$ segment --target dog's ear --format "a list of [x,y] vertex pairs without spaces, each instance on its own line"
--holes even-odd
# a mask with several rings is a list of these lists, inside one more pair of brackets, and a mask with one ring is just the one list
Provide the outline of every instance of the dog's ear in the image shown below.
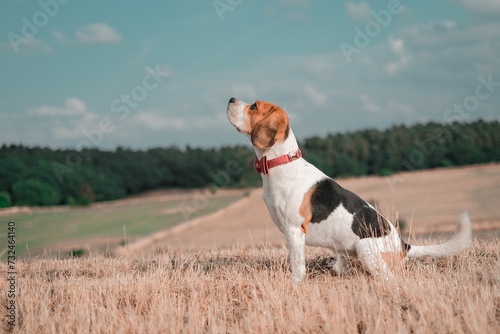
[[253,126],[251,134],[251,141],[254,146],[261,149],[271,148],[276,142],[283,142],[288,137],[289,131],[289,121],[285,112],[280,109],[276,109],[267,115]]

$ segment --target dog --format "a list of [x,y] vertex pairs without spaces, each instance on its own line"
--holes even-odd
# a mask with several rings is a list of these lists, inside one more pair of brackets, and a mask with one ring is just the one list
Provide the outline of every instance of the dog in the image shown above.
[[459,216],[456,229],[451,239],[442,244],[422,246],[408,244],[401,239],[395,226],[371,205],[337,183],[303,158],[285,111],[273,103],[257,100],[252,105],[231,97],[227,107],[227,117],[236,130],[249,138],[255,150],[255,169],[262,174],[263,188],[263,198],[273,221],[279,230],[285,235],[290,261],[292,280],[296,282],[302,281],[306,274],[305,259],[305,245],[328,248],[334,252],[334,259],[330,264],[331,269],[338,274],[346,272],[349,268],[349,260],[351,256],[357,257],[365,269],[374,276],[389,280],[395,279],[392,269],[393,260],[400,264],[407,258],[427,256],[437,257],[454,255],[466,249],[470,245],[472,229],[469,215],[465,212]]

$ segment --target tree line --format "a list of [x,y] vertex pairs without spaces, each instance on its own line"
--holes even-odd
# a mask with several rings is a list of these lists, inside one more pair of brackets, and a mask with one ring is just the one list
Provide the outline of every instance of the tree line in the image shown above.
[[[184,147],[153,148],[145,150],[135,150],[119,147],[113,151],[86,149],[79,151],[17,145],[3,145],[0,149],[0,208],[15,205],[42,206],[47,205],[87,205],[93,202],[117,199],[149,190],[161,188],[206,188],[213,190],[219,187],[247,187],[260,185],[260,177],[253,169],[253,149],[248,146],[229,146],[207,149]],[[335,177],[370,175],[389,175],[396,172],[452,166],[457,166],[500,161],[500,122],[480,120],[470,123],[398,125],[385,130],[368,129],[308,138],[299,143],[306,159],[330,176]]]

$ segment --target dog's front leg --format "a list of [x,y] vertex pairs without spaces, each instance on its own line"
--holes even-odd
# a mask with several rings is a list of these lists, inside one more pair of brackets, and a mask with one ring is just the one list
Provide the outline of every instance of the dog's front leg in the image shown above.
[[292,274],[292,280],[295,282],[300,282],[304,277],[306,273],[305,260],[305,235],[300,228],[291,228],[285,232],[289,253],[289,256]]

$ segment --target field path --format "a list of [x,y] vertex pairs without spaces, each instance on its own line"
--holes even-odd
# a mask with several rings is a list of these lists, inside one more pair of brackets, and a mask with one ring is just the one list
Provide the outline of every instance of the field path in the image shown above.
[[[353,191],[366,200],[375,202],[380,210],[394,222],[397,215],[405,220],[414,234],[450,232],[454,229],[456,217],[466,209],[472,217],[474,230],[485,234],[497,234],[500,229],[500,163],[460,168],[447,168],[414,172],[402,173],[388,177],[364,177],[335,180],[343,187]],[[258,245],[265,242],[276,243],[284,242],[284,238],[272,222],[262,199],[262,189],[251,190],[249,196],[218,212],[197,219],[139,240],[125,249],[118,249],[118,253],[145,251],[151,251],[155,248],[177,248],[197,250],[218,247],[227,247],[235,244],[250,245]]]

